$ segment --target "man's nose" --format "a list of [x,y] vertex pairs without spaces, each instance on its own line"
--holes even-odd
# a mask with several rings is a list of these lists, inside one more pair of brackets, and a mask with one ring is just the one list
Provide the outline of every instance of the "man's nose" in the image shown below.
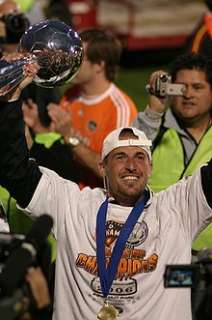
[[134,171],[136,168],[136,164],[134,159],[132,158],[128,158],[126,165],[127,169],[131,171]]
[[189,98],[193,96],[193,90],[190,86],[186,86],[184,90],[183,95],[185,98]]

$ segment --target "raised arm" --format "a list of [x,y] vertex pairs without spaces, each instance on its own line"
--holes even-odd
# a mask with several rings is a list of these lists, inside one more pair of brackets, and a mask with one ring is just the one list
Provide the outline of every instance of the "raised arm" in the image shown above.
[[153,142],[156,137],[162,122],[162,118],[165,112],[166,108],[166,100],[164,97],[160,97],[160,98],[153,93],[157,91],[156,89],[157,85],[157,79],[158,79],[160,75],[166,74],[166,72],[165,72],[161,70],[151,73],[148,86],[149,88],[149,94],[150,92],[148,104],[144,111],[139,113],[136,119],[133,124],[133,126],[134,126],[145,132],[145,133]]
[[18,86],[14,91],[0,101],[0,147],[1,151],[0,162],[0,184],[10,192],[11,196],[15,198],[22,207],[26,207],[30,201],[38,183],[41,177],[41,173],[35,163],[29,160],[29,156],[25,136],[24,125],[21,108],[22,102],[18,100],[21,92],[32,80],[37,71],[37,66],[34,64],[30,64],[25,68],[26,77]]

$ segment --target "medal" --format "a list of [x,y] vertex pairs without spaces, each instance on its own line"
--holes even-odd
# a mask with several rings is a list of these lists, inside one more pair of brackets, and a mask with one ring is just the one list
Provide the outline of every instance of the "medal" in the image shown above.
[[145,191],[144,197],[131,211],[126,221],[121,230],[114,247],[108,266],[106,268],[105,257],[105,230],[106,218],[108,206],[108,198],[102,203],[99,209],[97,214],[96,231],[97,255],[98,275],[99,275],[102,293],[104,298],[108,296],[112,283],[115,278],[118,266],[120,260],[125,247],[127,241],[138,219],[142,213],[149,195],[148,191]]
[[104,304],[104,305],[100,310],[97,315],[97,320],[116,320],[118,316],[119,312],[112,304],[110,304],[106,301]]
[[[102,203],[98,211],[97,216],[96,238],[97,248],[97,257],[98,273],[100,280],[101,289],[103,297],[106,298],[109,294],[110,289],[115,278],[119,262],[123,253],[126,243],[134,227],[144,208],[149,196],[149,192],[145,191],[144,197],[131,211],[124,225],[121,230],[113,250],[108,266],[106,266],[105,259],[106,261],[105,252],[105,230],[106,218],[108,206],[108,198]],[[104,305],[100,310],[97,316],[96,320],[117,320],[119,312],[111,303],[110,305],[106,299]]]

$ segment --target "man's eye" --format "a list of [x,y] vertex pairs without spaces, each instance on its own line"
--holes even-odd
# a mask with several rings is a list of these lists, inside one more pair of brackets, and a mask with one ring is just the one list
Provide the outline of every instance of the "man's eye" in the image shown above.
[[137,158],[142,160],[145,159],[145,155],[143,154],[139,154],[137,157]]
[[115,159],[120,160],[124,159],[125,156],[122,154],[117,154],[115,157]]
[[204,86],[200,85],[197,85],[193,87],[195,90],[200,90],[204,89]]

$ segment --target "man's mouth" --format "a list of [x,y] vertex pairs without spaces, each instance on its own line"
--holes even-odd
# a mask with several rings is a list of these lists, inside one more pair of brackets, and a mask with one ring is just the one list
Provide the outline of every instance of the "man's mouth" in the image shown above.
[[194,107],[195,105],[195,103],[191,102],[186,102],[188,101],[185,102],[184,100],[183,105],[183,106],[188,107]]
[[122,179],[125,181],[136,181],[140,178],[137,176],[124,176]]

